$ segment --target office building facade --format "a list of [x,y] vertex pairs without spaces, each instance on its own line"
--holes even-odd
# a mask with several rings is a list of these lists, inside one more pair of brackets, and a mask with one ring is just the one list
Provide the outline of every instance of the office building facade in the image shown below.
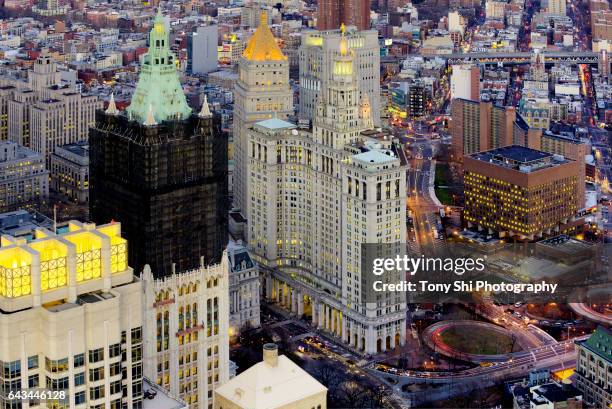
[[[29,400],[29,407],[83,408],[102,407],[117,409],[142,408],[143,387],[142,302],[142,286],[127,263],[127,242],[121,235],[121,224],[115,223],[100,226],[70,222],[66,231],[60,234],[41,228],[36,228],[31,241],[3,235],[0,251],[0,363],[4,369],[0,374],[0,383],[4,390],[41,389],[66,392],[66,398],[54,401]],[[9,403],[3,393],[1,407],[16,407],[14,401]]]
[[486,230],[491,234],[495,233],[502,237],[517,238],[521,240],[533,240],[544,235],[556,234],[566,228],[570,228],[578,210],[576,199],[578,192],[579,165],[577,161],[569,160],[561,156],[515,145],[508,146],[470,155],[464,157],[465,206],[463,216],[468,226]]
[[39,208],[47,203],[49,187],[49,173],[46,169],[44,159],[40,154],[11,141],[0,141],[0,212],[12,211],[22,207],[29,208]]

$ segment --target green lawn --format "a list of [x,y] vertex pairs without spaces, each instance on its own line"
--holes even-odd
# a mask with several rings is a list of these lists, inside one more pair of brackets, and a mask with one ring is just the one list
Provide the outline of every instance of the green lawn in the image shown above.
[[484,328],[476,327],[460,326],[462,327],[453,327],[441,333],[441,338],[446,344],[455,349],[466,353],[490,355],[503,354],[511,352],[521,351],[521,347],[515,341],[512,349],[513,342],[510,336]]
[[436,163],[435,173],[434,188],[436,196],[442,204],[449,205],[453,205],[453,199],[450,190],[447,186],[452,183],[450,171],[449,167],[447,163],[441,163]]

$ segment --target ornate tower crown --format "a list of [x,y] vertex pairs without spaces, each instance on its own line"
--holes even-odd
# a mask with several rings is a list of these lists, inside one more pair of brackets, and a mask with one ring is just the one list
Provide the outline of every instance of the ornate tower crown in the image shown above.
[[157,11],[149,37],[149,50],[145,56],[137,86],[128,109],[128,116],[142,123],[146,122],[150,124],[149,116],[153,116],[158,123],[166,120],[183,119],[189,116],[191,112],[177,74],[176,65],[178,61],[169,48],[169,36],[161,11]]
[[345,32],[344,25],[342,25],[341,30],[341,37],[339,47],[339,55],[335,58],[334,62],[333,71],[333,75],[335,79],[343,81],[351,81],[353,76],[353,57],[352,52],[349,47],[348,42],[345,36]]
[[267,11],[262,11],[260,19],[260,23],[254,34],[250,39],[243,53],[243,57],[251,61],[283,61],[288,59],[282,52],[276,41],[274,36],[271,31],[267,21]]

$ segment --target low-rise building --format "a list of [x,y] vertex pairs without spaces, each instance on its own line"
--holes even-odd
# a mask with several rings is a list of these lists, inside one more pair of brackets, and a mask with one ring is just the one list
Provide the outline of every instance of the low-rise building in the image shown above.
[[222,409],[326,409],[327,389],[296,364],[284,355],[278,356],[278,347],[274,344],[265,344],[263,348],[263,361],[253,366],[230,380],[215,391],[214,409]]
[[87,140],[56,147],[54,152],[51,156],[50,164],[51,168],[51,189],[64,195],[70,200],[80,203],[87,203],[89,198],[89,145]]

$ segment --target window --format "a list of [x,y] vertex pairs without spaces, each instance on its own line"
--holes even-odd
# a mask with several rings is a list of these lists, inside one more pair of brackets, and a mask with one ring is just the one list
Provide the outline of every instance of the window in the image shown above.
[[39,364],[37,355],[33,356],[28,357],[28,368],[29,370],[38,368]]
[[119,380],[112,383],[111,383],[110,387],[110,391],[111,395],[119,393],[122,391],[121,384],[121,380]]
[[109,357],[112,358],[121,355],[121,346],[118,342],[118,344],[114,344],[110,346],[109,347]]
[[46,369],[48,372],[57,373],[63,372],[68,370],[68,358],[64,358],[59,360],[51,360],[47,358],[46,359],[45,363],[46,365]]
[[60,379],[54,379],[47,377],[46,380],[46,385],[47,389],[56,390],[54,391],[61,390],[67,390],[69,386],[68,377],[58,378]]
[[89,362],[92,363],[98,362],[104,359],[104,351],[103,347],[98,349],[92,350],[89,351]]
[[142,342],[142,328],[140,327],[136,327],[138,328],[133,328],[131,331],[131,340],[132,344],[137,344]]
[[31,388],[35,388],[39,386],[39,376],[40,375],[36,374],[28,377],[28,387]]
[[80,367],[84,365],[84,359],[85,357],[83,353],[82,353],[74,356],[74,366],[75,368]]
[[90,388],[90,400],[95,400],[100,399],[105,397],[104,389],[104,385],[94,387]]
[[97,367],[99,368],[89,369],[89,381],[92,382],[98,381],[104,379],[104,367]]
[[86,402],[85,391],[80,391],[75,394],[75,405],[83,404]]
[[86,373],[82,372],[74,375],[74,381],[75,387],[85,384],[85,374]]
[[110,365],[110,375],[111,377],[117,375],[121,373],[121,363],[119,362],[117,362]]

